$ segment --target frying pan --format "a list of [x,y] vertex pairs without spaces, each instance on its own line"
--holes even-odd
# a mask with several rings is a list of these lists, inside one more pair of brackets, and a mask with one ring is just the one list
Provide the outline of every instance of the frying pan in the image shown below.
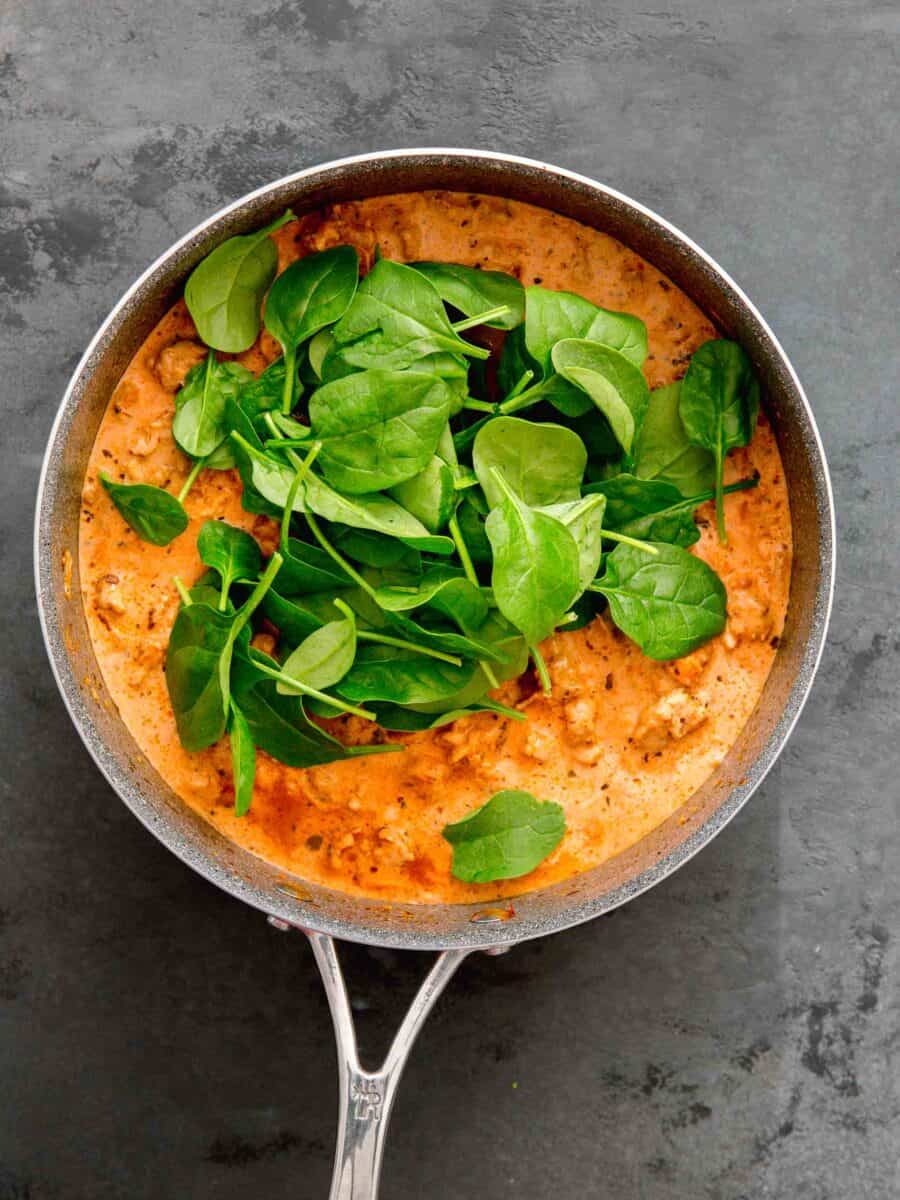
[[[285,177],[228,206],[200,225],[157,260],[117,304],[87,349],[66,391],[51,433],[42,472],[36,512],[36,586],[43,633],[60,692],[81,737],[110,784],[141,821],[175,854],[209,880],[265,913],[276,929],[300,929],[308,936],[326,988],[334,1022],[340,1069],[340,1112],[332,1200],[374,1200],[388,1120],[402,1069],[418,1030],[459,964],[472,951],[501,952],[516,943],[562,930],[608,912],[651,887],[684,864],[728,823],[763,780],[791,732],[811,687],[826,633],[834,577],[834,517],[827,467],[813,416],[795,373],[768,326],[742,291],[695,243],[648,209],[598,182],[536,161],[480,151],[431,149],[384,152],[339,160]],[[787,622],[764,694],[731,752],[687,806],[631,848],[588,873],[517,897],[514,906],[501,909],[475,904],[416,905],[352,897],[290,875],[230,842],[179,799],[144,757],[114,709],[93,655],[80,600],[77,549],[80,493],[88,456],[110,394],[141,343],[177,296],[193,266],[224,238],[258,228],[290,206],[298,215],[331,202],[424,189],[494,194],[542,206],[615,236],[671,278],[725,333],[741,343],[753,360],[781,453],[790,495],[794,553]],[[385,947],[440,951],[380,1070],[365,1070],[358,1059],[352,1018],[335,945],[338,938]]]

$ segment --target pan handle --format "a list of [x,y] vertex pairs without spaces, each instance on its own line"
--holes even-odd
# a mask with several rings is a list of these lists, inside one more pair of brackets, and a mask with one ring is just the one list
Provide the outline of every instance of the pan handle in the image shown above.
[[469,949],[449,950],[440,953],[407,1012],[381,1068],[369,1072],[360,1065],[355,1030],[345,984],[333,937],[305,929],[324,984],[333,1020],[337,1046],[339,1077],[339,1121],[334,1170],[330,1200],[376,1200],[387,1128],[400,1077],[416,1037],[435,1003],[459,966],[469,953]]

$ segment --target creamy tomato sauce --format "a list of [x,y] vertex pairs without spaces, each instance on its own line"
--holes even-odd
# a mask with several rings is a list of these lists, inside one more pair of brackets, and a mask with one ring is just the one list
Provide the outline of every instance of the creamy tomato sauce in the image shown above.
[[[677,811],[725,757],[761,694],[783,626],[789,590],[791,538],[788,498],[775,439],[763,414],[751,445],[728,456],[726,483],[758,470],[759,488],[725,498],[729,546],[717,544],[711,503],[697,513],[703,536],[694,550],[721,575],[729,595],[725,634],[671,665],[650,661],[602,616],[583,630],[552,636],[542,647],[553,681],[552,698],[536,692],[530,676],[506,685],[495,695],[527,712],[527,723],[482,713],[434,732],[389,735],[354,717],[328,724],[344,741],[390,740],[406,744],[407,751],[301,770],[284,766],[261,752],[251,813],[234,817],[228,740],[196,755],[185,752],[179,743],[164,680],[164,654],[178,604],[173,574],[190,583],[202,573],[195,540],[203,521],[217,517],[248,529],[269,553],[278,541],[273,522],[242,511],[237,473],[203,472],[186,501],[191,527],[165,549],[142,542],[125,524],[98,482],[97,471],[178,491],[190,465],[171,438],[174,396],[189,368],[206,356],[183,302],[178,302],[151,333],[116,388],[96,439],[84,485],[79,575],[90,634],[108,690],[140,748],[179,795],[230,838],[295,875],[349,892],[410,902],[463,901],[513,895],[581,872],[626,849]],[[648,327],[650,352],[644,370],[651,389],[680,379],[694,350],[717,333],[710,321],[665,276],[615,240],[543,209],[492,197],[430,191],[334,205],[285,226],[276,234],[281,270],[297,256],[346,242],[357,246],[366,270],[376,249],[396,260],[440,259],[510,272],[524,283],[574,291],[605,307],[639,315]],[[521,787],[564,806],[568,832],[555,853],[529,876],[502,884],[464,885],[450,876],[451,851],[440,832],[503,787]],[[266,333],[239,361],[258,372],[280,352]]]

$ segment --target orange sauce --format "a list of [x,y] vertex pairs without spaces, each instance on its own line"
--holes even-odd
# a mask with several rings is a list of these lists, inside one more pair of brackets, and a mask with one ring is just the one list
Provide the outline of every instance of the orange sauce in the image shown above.
[[[243,512],[237,473],[203,472],[187,500],[190,528],[165,549],[142,542],[124,523],[97,481],[97,472],[178,490],[190,466],[170,435],[175,393],[188,369],[205,355],[183,302],[177,302],[140,348],[116,389],[97,436],[84,483],[80,546],[80,577],[84,607],[100,670],[118,710],[143,752],[178,794],[230,838],[294,875],[357,894],[408,902],[491,901],[572,876],[628,848],[680,808],[724,758],[761,695],[784,622],[790,578],[791,532],[787,491],[775,440],[764,414],[750,447],[728,456],[726,482],[759,471],[759,488],[726,498],[729,545],[717,544],[711,504],[698,511],[702,538],[694,549],[724,578],[730,615],[725,633],[687,658],[668,665],[649,661],[602,616],[580,631],[552,636],[542,647],[553,681],[553,697],[536,694],[527,678],[504,685],[497,697],[526,711],[523,724],[485,713],[421,735],[386,734],[353,717],[330,725],[345,740],[388,739],[406,744],[405,752],[299,770],[260,755],[252,810],[246,818],[234,817],[228,742],[188,755],[178,741],[163,674],[166,645],[179,602],[171,578],[178,573],[189,583],[202,572],[195,541],[203,520],[219,517],[251,531],[268,553],[278,540],[273,522]],[[683,376],[691,352],[717,332],[707,318],[662,274],[620,243],[599,232],[536,207],[492,197],[431,191],[334,205],[283,227],[276,235],[281,269],[298,256],[342,242],[356,245],[367,268],[378,244],[386,258],[449,260],[511,272],[527,283],[577,292],[604,307],[636,313],[648,326],[650,351],[644,370],[651,388]],[[565,806],[568,831],[559,849],[531,875],[505,883],[465,886],[449,874],[451,852],[440,831],[503,787],[522,787]],[[266,333],[240,360],[257,372],[280,352]]]

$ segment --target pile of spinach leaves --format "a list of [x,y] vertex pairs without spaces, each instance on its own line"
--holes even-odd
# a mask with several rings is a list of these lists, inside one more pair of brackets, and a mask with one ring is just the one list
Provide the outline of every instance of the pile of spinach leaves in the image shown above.
[[[521,285],[515,277],[454,264],[378,261],[361,281],[356,250],[345,245],[305,256],[276,276],[275,224],[225,243],[194,269],[184,296],[209,356],[189,373],[176,398],[173,436],[193,465],[179,494],[102,477],[111,499],[139,537],[163,546],[187,528],[184,499],[202,469],[238,469],[244,507],[280,522],[280,549],[266,561],[248,533],[216,521],[204,524],[197,547],[208,573],[190,590],[179,582],[182,603],[170,639],[165,675],[180,737],[187,750],[198,750],[231,735],[237,812],[250,807],[257,747],[291,766],[312,766],[344,757],[402,749],[374,728],[413,733],[486,711],[523,720],[490,694],[533,662],[545,692],[553,686],[538,645],[555,631],[578,628],[607,606],[611,620],[649,656],[663,661],[685,655],[724,629],[727,599],[720,578],[688,549],[700,537],[693,512],[704,500],[715,499],[720,538],[726,540],[723,496],[756,480],[723,486],[723,458],[752,437],[758,410],[758,385],[744,351],[732,341],[710,340],[695,353],[682,382],[650,393],[642,369],[648,351],[646,326],[632,314],[607,311],[574,294]],[[562,836],[562,816],[523,793],[504,793],[449,831],[462,879],[486,881],[531,869]],[[215,352],[239,353],[254,343],[262,322],[284,351],[259,377]],[[345,746],[314,720],[342,714],[373,723],[373,734],[364,745]],[[485,338],[463,336],[478,325],[502,331],[503,349],[493,359]],[[277,657],[253,648],[251,634],[264,629],[277,636]]]

